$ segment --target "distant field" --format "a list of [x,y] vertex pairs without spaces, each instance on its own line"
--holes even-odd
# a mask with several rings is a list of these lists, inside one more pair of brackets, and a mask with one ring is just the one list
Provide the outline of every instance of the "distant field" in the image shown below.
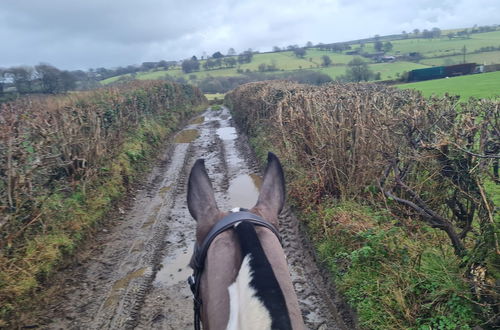
[[[466,54],[466,62],[472,62],[480,64],[496,64],[500,63],[500,51],[494,51],[490,52],[485,52],[473,54]],[[424,59],[420,61],[420,63],[435,66],[447,65],[458,64],[463,63],[463,55],[458,55],[456,56],[451,56],[439,58],[428,59]]]
[[[427,39],[421,38],[400,40],[392,41],[393,47],[392,54],[404,54],[412,52],[418,52],[427,57],[440,56],[460,52],[465,44],[467,51],[471,52],[487,46],[500,46],[500,31],[496,31],[494,32],[481,33],[475,34],[471,34],[469,39],[455,38],[451,40],[444,36],[437,39]],[[365,51],[374,52],[373,43],[369,43],[365,45]]]
[[382,63],[370,64],[369,67],[374,73],[381,72],[381,80],[387,80],[394,79],[398,78],[398,73],[402,74],[405,72],[410,71],[415,69],[419,69],[429,67],[426,65],[410,62],[399,61],[392,63]]
[[325,74],[329,76],[333,79],[345,74],[346,72],[346,66],[342,65],[343,66],[330,66],[330,67],[314,69],[314,71],[320,72]]
[[219,93],[210,94],[208,93],[203,94],[205,95],[205,96],[208,100],[212,100],[219,99],[219,100],[224,99],[225,94]]
[[[314,48],[307,48],[304,58],[297,58],[292,51],[288,51],[269,53],[258,53],[254,55],[251,63],[239,64],[233,68],[224,68],[207,71],[203,69],[197,72],[186,74],[178,67],[165,71],[159,71],[141,72],[136,75],[136,79],[145,80],[152,79],[162,79],[167,75],[174,78],[183,78],[187,81],[196,84],[203,79],[209,77],[221,77],[242,76],[236,70],[258,72],[261,64],[277,66],[278,72],[287,71],[294,71],[304,69],[325,73],[333,79],[345,74],[346,66],[355,56],[321,50]],[[409,39],[392,41],[393,50],[387,54],[406,54],[410,52],[419,52],[425,57],[442,56],[438,58],[421,59],[420,63],[398,61],[393,63],[371,63],[369,59],[365,59],[374,73],[380,72],[382,80],[396,79],[403,72],[430,66],[458,64],[463,62],[463,56],[451,55],[461,52],[465,44],[468,53],[487,46],[500,47],[500,31],[471,34],[469,39],[454,39],[450,40],[446,37],[435,39]],[[500,63],[500,51],[466,54],[466,61],[484,64]],[[321,67],[323,55],[329,56],[332,61],[333,66],[325,68]],[[366,43],[362,52],[374,53],[373,43]],[[102,85],[115,82],[120,77],[113,77],[102,81]],[[354,43],[353,49],[360,47]],[[201,59],[200,66],[206,61]],[[449,31],[443,31],[444,35]]]
[[500,71],[498,72],[494,72],[457,77],[446,79],[442,79],[413,83],[397,85],[396,87],[404,89],[415,89],[421,91],[425,96],[440,95],[447,93],[454,95],[460,95],[462,99],[466,99],[470,97],[485,98],[500,98]]

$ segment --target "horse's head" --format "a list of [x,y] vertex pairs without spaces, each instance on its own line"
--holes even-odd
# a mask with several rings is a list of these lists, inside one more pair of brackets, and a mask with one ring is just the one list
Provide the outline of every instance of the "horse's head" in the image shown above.
[[[221,212],[218,208],[216,203],[213,189],[205,167],[203,159],[198,159],[193,166],[189,179],[187,200],[190,213],[197,222],[197,243],[201,243],[211,228],[228,213],[226,212]],[[285,200],[285,184],[283,171],[279,159],[272,153],[268,153],[268,161],[257,202],[250,212],[258,215],[275,226],[278,225],[278,215],[282,210]]]
[[[192,265],[199,274],[195,287],[203,302],[201,317],[205,329],[241,328],[243,324],[248,324],[248,329],[267,328],[278,328],[282,329],[303,327],[297,300],[289,274],[285,256],[275,232],[278,224],[278,216],[284,206],[285,198],[285,186],[283,170],[277,157],[269,152],[267,165],[256,205],[244,216],[243,225],[231,226],[231,230],[218,230],[229,218],[240,216],[221,211],[217,206],[212,185],[208,176],[203,160],[197,160],[193,167],[189,178],[187,199],[190,213],[197,220],[197,245]],[[252,226],[247,218],[255,219],[254,223],[266,226]],[[200,262],[199,254],[203,255]]]

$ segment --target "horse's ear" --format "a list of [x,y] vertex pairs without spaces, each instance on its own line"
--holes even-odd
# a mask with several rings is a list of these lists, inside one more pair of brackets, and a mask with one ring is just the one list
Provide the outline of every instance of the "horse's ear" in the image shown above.
[[213,189],[205,167],[204,160],[202,159],[198,159],[193,166],[189,177],[187,197],[188,207],[190,214],[198,221],[201,219],[205,219],[209,221],[213,220],[218,215],[219,211],[216,203]]
[[268,156],[268,162],[266,168],[257,203],[252,210],[259,214],[267,220],[276,225],[277,225],[277,218],[283,207],[285,202],[285,186],[284,173],[278,157],[269,151]]

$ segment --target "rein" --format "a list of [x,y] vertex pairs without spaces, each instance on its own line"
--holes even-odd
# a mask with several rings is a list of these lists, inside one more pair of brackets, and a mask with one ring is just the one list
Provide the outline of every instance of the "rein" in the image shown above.
[[261,226],[270,229],[276,236],[282,245],[282,239],[276,227],[272,224],[260,217],[252,213],[245,211],[240,211],[238,212],[231,213],[215,224],[205,238],[201,245],[195,244],[193,257],[191,263],[193,270],[193,274],[188,279],[188,284],[189,284],[194,297],[194,326],[196,330],[200,330],[201,318],[201,310],[202,302],[200,294],[200,281],[204,268],[206,256],[209,248],[212,242],[218,235],[227,230],[232,228],[237,224],[243,221],[248,222],[256,226]]

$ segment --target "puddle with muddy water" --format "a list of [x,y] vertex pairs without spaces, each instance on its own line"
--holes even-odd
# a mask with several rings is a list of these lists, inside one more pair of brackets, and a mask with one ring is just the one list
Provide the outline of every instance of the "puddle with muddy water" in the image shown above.
[[222,140],[235,140],[237,136],[236,129],[233,127],[224,127],[217,129],[217,133]]
[[230,181],[230,185],[228,189],[229,203],[231,208],[240,207],[250,209],[256,204],[258,196],[260,185],[262,180],[259,175],[253,174],[242,174]]
[[189,266],[190,259],[192,255],[193,248],[190,248],[175,255],[170,255],[165,257],[162,262],[162,268],[157,272],[155,280],[155,284],[168,285],[173,285],[177,283],[182,281],[186,281],[188,277],[192,274],[192,270]]
[[175,136],[174,141],[176,143],[190,143],[197,139],[199,137],[199,133],[198,130],[194,129],[187,129],[180,132]]

